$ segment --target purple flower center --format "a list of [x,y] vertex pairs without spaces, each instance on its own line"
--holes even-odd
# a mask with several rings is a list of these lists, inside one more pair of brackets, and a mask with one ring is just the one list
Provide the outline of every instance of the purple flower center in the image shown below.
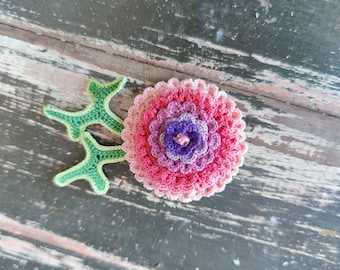
[[[164,140],[166,149],[172,153],[180,155],[189,155],[201,144],[202,140],[202,136],[198,131],[196,125],[189,121],[172,121],[166,126],[165,131],[165,135]],[[181,143],[184,141],[186,143]]]

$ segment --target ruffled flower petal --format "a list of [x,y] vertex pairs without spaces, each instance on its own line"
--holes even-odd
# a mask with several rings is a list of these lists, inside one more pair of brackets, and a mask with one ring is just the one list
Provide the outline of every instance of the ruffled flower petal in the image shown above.
[[122,133],[123,142],[123,149],[126,153],[126,157],[130,164],[130,168],[135,174],[135,178],[159,197],[165,197],[170,200],[178,200],[184,202],[188,202],[212,195],[216,192],[221,192],[237,172],[243,161],[243,154],[247,148],[245,141],[246,137],[244,133],[245,124],[241,118],[241,112],[235,107],[235,103],[231,100],[213,84],[207,84],[202,80],[189,80],[179,81],[175,79],[171,79],[167,82],[161,82],[152,87],[146,88],[142,95],[137,96],[133,105],[129,110]]

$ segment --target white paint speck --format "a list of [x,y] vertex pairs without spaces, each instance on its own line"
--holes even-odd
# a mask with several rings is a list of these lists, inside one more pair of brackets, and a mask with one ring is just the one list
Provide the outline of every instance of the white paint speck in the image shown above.
[[188,226],[191,222],[190,220],[186,219],[184,220],[183,220],[179,226],[178,230],[179,229],[180,230]]
[[268,247],[263,247],[262,251],[266,256],[269,252],[268,251]]
[[239,259],[233,259],[233,262],[235,266],[240,266],[241,264]]
[[159,32],[158,35],[158,42],[162,42],[164,40],[165,36],[164,34]]
[[223,247],[221,247],[221,251],[224,253],[227,253],[227,250]]
[[273,226],[277,226],[278,224],[278,218],[274,216],[273,215],[270,219],[272,227]]
[[222,40],[224,36],[225,32],[223,29],[219,28],[216,33],[216,41],[218,42]]
[[285,267],[286,267],[290,265],[291,264],[287,261],[286,261],[281,265]]

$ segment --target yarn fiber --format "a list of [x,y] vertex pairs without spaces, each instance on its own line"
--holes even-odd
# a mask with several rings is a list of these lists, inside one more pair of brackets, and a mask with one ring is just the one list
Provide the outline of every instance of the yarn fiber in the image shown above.
[[126,153],[126,158],[130,165],[130,169],[135,175],[136,180],[142,183],[146,189],[151,190],[159,197],[165,197],[170,200],[177,200],[185,203],[223,191],[226,185],[238,171],[238,167],[243,164],[243,155],[247,148],[245,141],[246,137],[244,132],[245,124],[241,117],[241,111],[235,108],[235,104],[223,91],[219,91],[216,85],[206,83],[199,79],[194,80],[190,79],[181,81],[172,77],[168,82],[159,82],[153,87],[146,88],[143,93],[135,98],[134,105],[128,110],[128,116],[124,121],[124,128],[121,134],[124,142],[122,148]]

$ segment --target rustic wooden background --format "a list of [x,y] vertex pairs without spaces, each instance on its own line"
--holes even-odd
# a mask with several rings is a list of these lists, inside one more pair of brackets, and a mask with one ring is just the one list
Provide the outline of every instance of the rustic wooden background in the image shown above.
[[[266,269],[335,270],[340,268],[340,184],[340,0],[231,0],[227,1],[179,0],[82,0],[37,1],[29,0],[0,0],[0,269],[189,269],[193,270],[216,269],[262,270]],[[91,77],[106,82],[112,81],[118,76],[128,76],[128,84],[112,102],[112,110],[124,118],[136,95],[142,92],[145,87],[173,77],[184,78],[199,77],[215,83],[235,100],[245,116],[249,148],[244,165],[232,183],[221,194],[188,204],[163,201],[144,189],[134,180],[127,163],[107,165],[105,171],[113,185],[106,196],[96,196],[84,180],[62,189],[54,186],[51,181],[54,175],[76,163],[85,156],[81,144],[68,141],[64,126],[43,116],[40,108],[48,103],[74,112],[85,106],[89,100],[84,87]],[[90,129],[101,143],[113,144],[121,142],[97,125]]]

